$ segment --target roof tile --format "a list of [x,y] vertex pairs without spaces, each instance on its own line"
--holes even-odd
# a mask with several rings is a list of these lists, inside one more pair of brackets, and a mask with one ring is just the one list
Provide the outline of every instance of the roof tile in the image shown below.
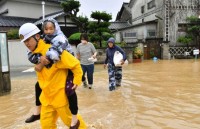
[[19,27],[23,24],[29,22],[33,23],[38,19],[28,18],[22,17],[8,16],[0,16],[0,26],[3,27]]

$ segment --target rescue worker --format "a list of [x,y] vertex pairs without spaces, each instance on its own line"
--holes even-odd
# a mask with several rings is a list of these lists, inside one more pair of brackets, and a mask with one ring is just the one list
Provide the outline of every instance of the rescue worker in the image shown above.
[[[42,105],[41,110],[40,121],[42,129],[56,129],[56,123],[58,116],[59,116],[64,123],[71,129],[77,129],[78,127],[79,126],[79,129],[85,129],[87,128],[85,123],[81,117],[82,116],[78,115],[79,125],[81,126],[77,125],[70,127],[71,121],[71,117],[72,115],[69,109],[69,105],[65,92],[65,84],[68,72],[68,69],[70,69],[74,76],[73,84],[74,82],[74,88],[81,84],[82,76],[83,74],[80,63],[75,57],[68,52],[64,50],[60,56],[62,56],[61,57],[60,61],[54,64],[49,68],[44,67],[40,72],[36,72],[38,79],[39,84],[42,90],[42,92],[40,96],[40,100]],[[45,59],[36,65],[43,65],[41,66],[47,65],[48,60],[45,61],[46,56],[46,53],[51,46],[50,44],[46,44],[41,38],[39,33],[40,31],[37,26],[31,23],[26,23],[21,26],[19,30],[19,35],[22,43],[23,41],[25,45],[32,53],[39,53],[43,56],[40,57]]]

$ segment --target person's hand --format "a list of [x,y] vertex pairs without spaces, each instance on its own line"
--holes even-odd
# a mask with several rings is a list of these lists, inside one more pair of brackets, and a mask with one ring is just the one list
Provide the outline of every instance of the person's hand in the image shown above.
[[44,65],[46,65],[50,63],[50,61],[46,58],[48,57],[42,56],[40,58],[40,62]]
[[106,69],[107,65],[108,64],[104,64],[104,69]]
[[122,59],[121,61],[121,65],[123,65],[125,61]]
[[39,72],[43,69],[44,65],[42,63],[38,63],[40,64],[35,65],[35,71]]
[[71,88],[75,90],[76,90],[76,89],[78,86],[79,85],[75,85]]
[[96,56],[97,55],[92,55],[92,59],[93,57],[95,60]]

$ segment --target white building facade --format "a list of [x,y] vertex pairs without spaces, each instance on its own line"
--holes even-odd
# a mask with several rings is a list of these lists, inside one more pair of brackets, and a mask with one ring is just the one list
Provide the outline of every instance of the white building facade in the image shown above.
[[[188,51],[188,50],[183,49],[182,51],[178,50],[172,50],[175,51],[180,51],[180,53],[175,53],[171,51],[170,47],[173,49],[172,47],[184,47],[183,43],[178,43],[177,40],[179,36],[187,34],[183,31],[180,31],[181,27],[185,27],[187,23],[186,18],[190,16],[198,16],[200,12],[200,1],[198,0],[143,0],[130,0],[128,7],[129,7],[131,11],[131,15],[132,19],[131,20],[132,24],[130,27],[121,29],[115,32],[116,37],[120,35],[124,37],[120,39],[122,39],[126,42],[131,43],[143,42],[143,44],[148,48],[144,48],[147,53],[147,57],[144,58],[149,58],[148,54],[151,50],[152,49],[147,46],[153,46],[152,50],[154,49],[157,54],[156,56],[161,56],[158,58],[164,58],[162,59],[168,58],[168,54],[184,54],[184,51]],[[190,44],[195,46],[195,43]],[[192,50],[192,46],[189,51]],[[170,49],[168,50],[164,50],[166,49]],[[170,52],[166,53],[167,51]]]

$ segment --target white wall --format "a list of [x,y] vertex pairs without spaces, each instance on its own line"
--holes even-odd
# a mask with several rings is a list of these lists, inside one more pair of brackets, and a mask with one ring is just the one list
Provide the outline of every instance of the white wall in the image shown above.
[[[145,13],[146,11],[146,7],[145,0],[136,0],[136,1],[131,10],[132,18],[133,19],[134,19],[142,15],[141,11],[141,7],[145,5]],[[134,24],[132,25],[138,24],[142,22],[142,19],[135,21],[134,20],[132,24]]]
[[28,50],[24,44],[25,43],[22,43],[18,40],[10,40],[9,39],[8,44],[9,60],[10,66],[30,66],[34,65],[32,64],[28,61],[27,54]]
[[[151,0],[136,0],[136,1],[131,10],[133,22],[131,23],[134,25],[141,23],[142,23],[142,19],[144,19],[144,22],[156,20],[154,19],[158,19],[155,17],[156,13],[153,13],[148,16],[146,16],[137,20],[134,20],[134,19],[139,17],[140,16],[144,16],[144,14],[145,14],[154,10],[163,6],[162,5],[163,1],[162,3],[161,0],[155,0],[155,5],[157,6],[150,9],[147,8],[148,4]],[[144,12],[142,15],[141,11],[141,7],[144,6],[145,6],[144,11]]]
[[118,32],[115,32],[115,36],[116,42],[122,42],[120,41],[121,39],[120,31],[116,31]]
[[[4,11],[5,9],[9,9],[8,12],[9,10],[8,14],[4,14],[4,16],[14,16],[23,17],[34,18],[38,18],[42,16],[42,6],[41,1],[29,0],[7,0],[7,1],[4,5],[0,6],[0,12]],[[49,14],[54,12],[62,10],[60,4],[45,2],[45,14]]]
[[[11,67],[14,66],[33,66],[33,64],[32,64],[28,61],[27,54],[28,50],[24,44],[25,43],[22,43],[18,40],[9,40],[8,43],[9,60],[9,62]],[[72,46],[72,50],[76,55],[76,46]]]
[[144,39],[143,40],[147,38],[147,34],[148,30],[155,30],[156,32],[157,28],[157,25],[152,23],[153,24],[149,24],[138,26],[136,26],[132,28],[124,30],[122,30],[118,32],[115,32],[116,40],[117,41],[121,40],[120,39],[119,36],[120,38],[120,33],[119,32],[124,33],[123,34],[123,35],[127,32],[133,33],[134,32],[138,33],[137,34],[137,36],[135,37],[129,37],[127,38],[123,36],[124,37],[124,41],[127,42],[137,42],[139,38],[140,39]]

